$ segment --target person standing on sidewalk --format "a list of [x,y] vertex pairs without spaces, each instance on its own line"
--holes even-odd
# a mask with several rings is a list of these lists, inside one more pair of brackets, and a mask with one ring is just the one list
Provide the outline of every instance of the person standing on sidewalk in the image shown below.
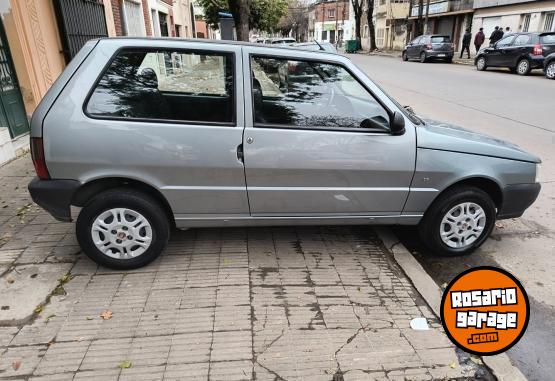
[[480,28],[478,32],[476,34],[474,39],[474,43],[476,51],[476,53],[478,53],[482,44],[484,43],[485,39],[485,35],[483,31],[483,28]]
[[495,29],[490,36],[489,41],[490,39],[490,46],[492,46],[503,37],[503,30],[498,27],[500,26],[496,26]]
[[466,29],[466,31],[463,37],[462,44],[462,49],[460,54],[460,58],[462,58],[464,52],[466,49],[467,54],[467,58],[471,59],[470,58],[470,51],[469,47],[471,42],[472,36],[470,29]]

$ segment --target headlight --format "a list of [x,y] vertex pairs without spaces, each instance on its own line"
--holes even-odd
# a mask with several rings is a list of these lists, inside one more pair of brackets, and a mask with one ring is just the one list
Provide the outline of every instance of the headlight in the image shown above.
[[538,163],[536,165],[535,182],[538,183],[540,182],[540,171],[541,165],[542,164]]

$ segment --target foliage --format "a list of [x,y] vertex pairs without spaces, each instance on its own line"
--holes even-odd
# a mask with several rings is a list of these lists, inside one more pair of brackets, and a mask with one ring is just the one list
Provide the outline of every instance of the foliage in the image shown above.
[[293,31],[294,36],[297,41],[302,41],[308,29],[308,7],[302,0],[289,0],[286,14],[282,16],[278,23],[277,28],[285,35],[289,34],[290,31]]
[[[281,17],[286,14],[288,7],[288,0],[248,0],[249,20],[249,28],[262,30],[266,31],[270,31],[276,28]],[[231,12],[239,8],[239,0],[198,0],[198,4],[203,8],[206,22],[214,28],[218,28],[219,18],[218,12]],[[237,20],[235,13],[233,17]]]

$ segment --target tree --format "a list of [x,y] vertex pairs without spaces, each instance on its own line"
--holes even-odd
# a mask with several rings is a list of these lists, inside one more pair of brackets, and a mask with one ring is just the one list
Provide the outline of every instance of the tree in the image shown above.
[[289,2],[286,14],[282,16],[277,26],[283,35],[288,35],[292,30],[295,39],[298,41],[302,41],[308,28],[308,9],[306,5],[299,0],[289,0]]
[[233,15],[238,41],[249,41],[249,30],[255,28],[262,30],[271,30],[276,27],[280,19],[285,13],[287,9],[287,0],[198,0],[198,4],[203,8],[206,22],[212,27],[217,29],[219,22],[219,12],[229,12]]
[[361,49],[361,19],[363,11],[362,5],[363,0],[351,0],[354,12],[355,24],[355,34],[357,42],[357,49]]
[[367,22],[369,30],[370,46],[370,51],[374,51],[377,47],[376,45],[375,32],[375,27],[373,18],[374,8],[374,0],[368,0],[366,1],[367,5]]

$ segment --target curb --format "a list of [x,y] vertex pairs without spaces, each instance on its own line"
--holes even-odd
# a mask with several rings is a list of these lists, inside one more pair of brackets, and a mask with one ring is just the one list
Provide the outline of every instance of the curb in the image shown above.
[[[395,260],[439,319],[440,317],[442,290],[420,264],[393,233],[390,229],[383,227],[379,227],[374,229],[384,244],[387,250],[391,252]],[[499,381],[526,381],[527,379],[517,367],[513,365],[506,353],[502,353],[494,356],[482,356],[481,359]]]

